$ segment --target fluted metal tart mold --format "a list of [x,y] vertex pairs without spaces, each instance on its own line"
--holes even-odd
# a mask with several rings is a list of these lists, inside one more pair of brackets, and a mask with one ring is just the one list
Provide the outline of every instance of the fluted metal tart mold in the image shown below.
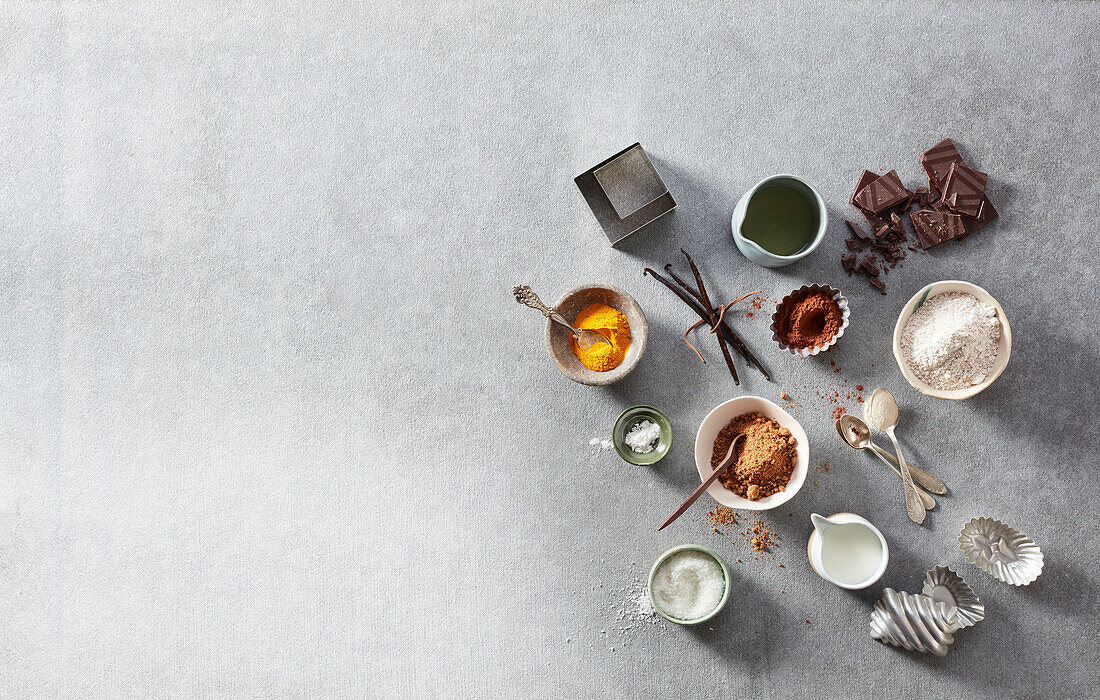
[[875,604],[870,623],[871,637],[885,643],[908,650],[945,656],[954,640],[953,634],[957,629],[957,611],[949,610],[947,605],[924,595],[916,595],[885,588],[880,600]]
[[958,539],[961,551],[970,563],[1000,580],[1015,586],[1028,585],[1041,574],[1044,561],[1040,548],[1024,534],[995,519],[983,517],[973,519],[964,526]]
[[953,570],[944,566],[938,566],[927,572],[921,594],[948,606],[949,610],[953,609],[957,611],[956,623],[959,628],[969,627],[985,618],[984,605],[966,582]]
[[[804,357],[815,356],[832,348],[843,335],[850,322],[850,312],[848,301],[839,290],[827,285],[805,285],[787,295],[780,301],[771,317],[770,329],[772,333],[772,339],[777,342],[780,348],[792,354]],[[832,297],[842,312],[842,322],[836,334],[826,344],[810,348],[795,348],[790,346],[779,337],[779,317],[783,307],[802,295],[822,292]]]

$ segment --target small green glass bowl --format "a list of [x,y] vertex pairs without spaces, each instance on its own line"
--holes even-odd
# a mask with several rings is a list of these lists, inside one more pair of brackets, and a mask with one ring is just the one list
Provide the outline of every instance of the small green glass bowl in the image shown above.
[[[612,433],[613,444],[620,457],[625,461],[634,465],[645,466],[656,464],[667,454],[671,447],[673,438],[671,423],[665,414],[656,408],[645,405],[637,405],[629,408],[622,413],[616,421]],[[626,435],[634,425],[648,418],[659,426],[661,435],[657,443],[651,451],[644,453],[634,452],[625,442]]]
[[[658,558],[651,569],[647,585],[647,591],[650,601],[658,615],[671,622],[682,625],[693,625],[708,621],[718,614],[725,606],[730,596],[732,575],[728,566],[724,559],[711,549],[700,545],[686,544],[669,549]],[[663,611],[654,596],[652,590],[654,578],[659,566],[673,554],[687,550],[698,551],[710,556],[720,565],[724,578],[724,589],[723,596],[714,609],[703,616],[693,620],[683,620],[670,616]]]

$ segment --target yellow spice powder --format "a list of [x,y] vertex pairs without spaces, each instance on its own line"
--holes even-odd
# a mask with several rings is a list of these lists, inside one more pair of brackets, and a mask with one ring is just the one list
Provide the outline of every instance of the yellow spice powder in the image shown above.
[[595,371],[608,371],[618,366],[623,360],[630,346],[631,339],[629,326],[624,315],[612,307],[599,303],[594,303],[581,310],[573,324],[576,328],[583,330],[593,330],[598,332],[609,340],[611,344],[599,343],[586,350],[578,347],[573,337],[569,338],[572,350],[582,364]]

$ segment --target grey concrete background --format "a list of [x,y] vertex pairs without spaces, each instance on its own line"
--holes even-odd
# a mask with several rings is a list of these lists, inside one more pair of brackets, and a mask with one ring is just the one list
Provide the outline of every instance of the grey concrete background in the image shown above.
[[[379,696],[1074,697],[1097,695],[1097,437],[1096,224],[1100,7],[1086,3],[537,3],[317,6],[6,3],[0,8],[0,348],[0,692],[7,697]],[[784,390],[795,397],[815,458],[833,465],[767,521],[784,536],[776,560],[734,562],[748,547],[712,533],[698,509],[659,535],[654,528],[696,483],[690,451],[697,423],[719,401],[749,392],[774,399]],[[985,172],[1002,219],[969,240],[908,259],[883,297],[839,267],[848,195],[861,168],[896,169],[910,185],[922,181],[916,154],[947,135]],[[762,288],[773,299],[809,281],[838,284],[852,301],[853,325],[828,361],[793,361],[771,346],[763,317],[736,322],[777,377],[771,385],[749,370],[734,388],[711,345],[703,368],[677,338],[692,317],[640,269],[676,259],[680,245],[695,253],[716,297]],[[1009,371],[983,395],[958,405],[923,398],[905,385],[889,354],[890,329],[904,300],[927,281],[958,277],[983,285],[1004,304],[1015,334]],[[651,320],[650,350],[632,377],[603,391],[563,381],[544,354],[540,318],[510,301],[509,286],[527,281],[548,299],[587,279],[617,283],[636,296]],[[905,410],[900,432],[913,461],[941,475],[954,490],[919,528],[904,519],[899,483],[871,458],[841,450],[819,390],[841,380],[894,389]],[[807,260],[777,272],[750,266],[731,245],[728,220],[736,198],[764,174],[798,172],[820,187],[833,217],[827,242]],[[987,605],[987,620],[962,633],[946,659],[907,654],[868,639],[867,616],[882,586],[916,591],[925,570],[942,562],[958,569]],[[665,548],[685,541],[710,544],[734,563],[734,600],[714,624],[688,630],[618,618],[649,564]],[[636,139],[653,155],[680,205],[672,216],[610,250],[571,178]],[[810,512],[857,511],[880,525],[893,550],[882,584],[850,594],[822,582],[803,556]],[[1040,542],[1046,571],[1030,588],[1012,589],[965,564],[954,542],[961,524],[977,515],[998,516]],[[667,410],[677,443],[659,468],[635,468],[589,446],[626,406],[645,401]]]

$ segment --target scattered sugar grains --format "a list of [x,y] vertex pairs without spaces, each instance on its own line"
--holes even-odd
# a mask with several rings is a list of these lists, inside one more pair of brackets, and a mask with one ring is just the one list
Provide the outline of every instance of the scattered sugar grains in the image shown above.
[[609,438],[594,437],[589,441],[589,445],[603,450],[610,450],[613,446],[613,441]]
[[[599,586],[608,590],[608,600],[600,606],[600,617],[605,618],[612,617],[614,626],[611,632],[620,636],[616,644],[620,648],[629,646],[629,636],[640,629],[650,627],[653,633],[667,633],[665,627],[658,624],[661,620],[650,601],[646,583],[641,579],[641,573],[635,562],[631,562],[629,581],[624,586]],[[600,634],[606,637],[608,632],[607,628],[599,630]]]
[[784,409],[798,416],[803,404],[803,397],[809,404],[809,408],[816,409],[822,405],[829,410],[831,417],[834,421],[849,411],[848,406],[854,403],[864,403],[862,384],[853,386],[841,374],[841,369],[835,360],[830,360],[824,376],[815,380],[812,385],[791,387],[781,392],[779,398]]
[[[779,535],[773,530],[761,519],[757,519],[747,529],[740,532],[746,542],[751,545],[754,554],[753,559],[758,560],[762,557],[766,558],[774,554],[779,547]],[[736,511],[723,506],[718,506],[706,512],[706,521],[711,527],[713,531],[721,535],[727,535],[726,527],[734,525],[738,522],[738,515]],[[739,564],[743,560],[739,557],[735,559]],[[730,542],[737,543],[736,539],[731,537]],[[788,514],[793,517],[793,513]]]
[[762,520],[757,519],[744,534],[748,535],[754,550],[760,553],[771,553],[773,548],[777,545],[778,535],[773,531]]

